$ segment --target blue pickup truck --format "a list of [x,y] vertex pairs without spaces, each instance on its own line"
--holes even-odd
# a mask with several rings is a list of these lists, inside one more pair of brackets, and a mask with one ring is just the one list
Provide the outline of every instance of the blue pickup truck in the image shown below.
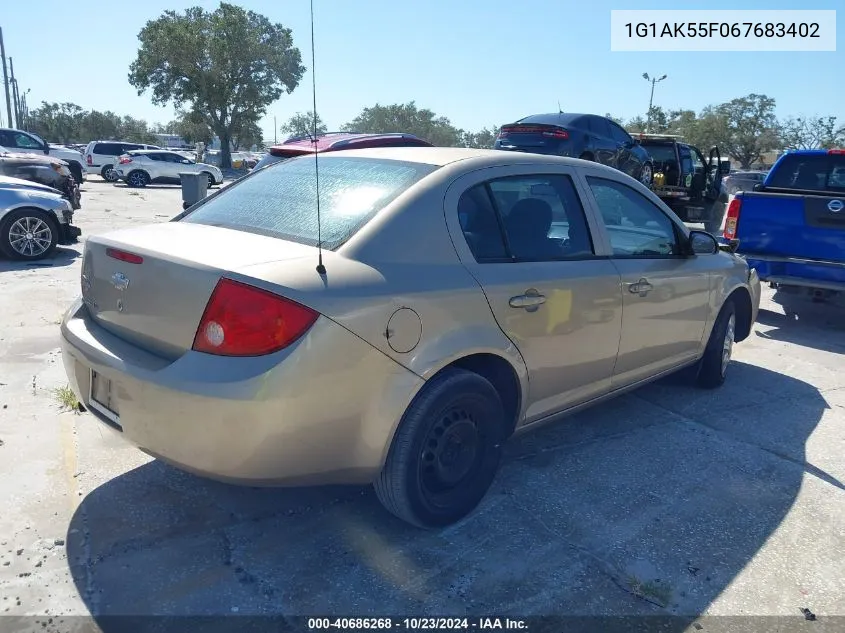
[[762,185],[756,185],[753,191],[738,193],[729,204],[722,237],[756,269],[761,280],[768,281],[773,288],[809,293],[815,300],[845,294],[845,149],[803,150],[788,152],[775,163]]

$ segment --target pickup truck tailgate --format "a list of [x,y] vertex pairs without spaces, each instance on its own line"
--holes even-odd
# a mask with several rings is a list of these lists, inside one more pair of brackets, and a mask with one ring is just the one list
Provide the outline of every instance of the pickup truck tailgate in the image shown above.
[[757,253],[835,262],[845,262],[845,196],[838,198],[827,195],[804,195],[768,192],[743,192],[737,196],[741,201],[740,213],[736,236],[739,240],[741,252],[750,257]]

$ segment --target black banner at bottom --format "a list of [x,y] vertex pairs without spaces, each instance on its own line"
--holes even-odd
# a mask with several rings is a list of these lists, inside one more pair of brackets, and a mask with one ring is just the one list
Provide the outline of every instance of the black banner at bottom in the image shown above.
[[737,632],[762,633],[842,633],[845,629],[845,616],[816,616],[808,612],[798,616],[706,616],[696,617],[674,616],[471,616],[275,616],[229,615],[221,616],[0,616],[0,633],[278,633],[362,631],[377,633],[390,631],[439,632],[509,631],[527,633],[729,633]]

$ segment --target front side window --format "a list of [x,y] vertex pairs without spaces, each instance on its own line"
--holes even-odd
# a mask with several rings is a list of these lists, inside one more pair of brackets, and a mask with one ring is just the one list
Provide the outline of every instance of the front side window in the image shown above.
[[607,124],[610,130],[613,140],[617,142],[617,143],[626,144],[630,143],[632,139],[631,138],[628,133],[619,126],[611,121],[606,121]]
[[[313,156],[279,163],[253,173],[209,199],[195,210],[176,220],[221,227],[266,235],[313,246],[318,244],[316,172]],[[351,237],[385,207],[414,184],[437,169],[436,165],[392,160],[356,157],[336,157],[325,155],[319,161],[319,181],[322,243],[324,248],[334,250]]]
[[20,149],[35,150],[40,150],[43,148],[43,144],[38,142],[32,137],[26,134],[17,132],[12,134],[13,143],[15,147]]
[[680,250],[674,222],[658,207],[634,189],[616,181],[588,176],[588,182],[600,211],[601,217],[608,232],[614,257],[632,257],[645,258],[666,257],[680,254]]
[[477,261],[550,261],[576,259],[592,256],[594,251],[582,205],[570,177],[562,175],[531,175],[496,179],[470,189],[460,198],[458,210],[465,238]]

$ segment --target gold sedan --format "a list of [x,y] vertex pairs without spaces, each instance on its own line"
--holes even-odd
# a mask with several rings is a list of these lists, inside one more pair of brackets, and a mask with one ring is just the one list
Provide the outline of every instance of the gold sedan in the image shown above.
[[759,306],[760,283],[742,259],[721,249],[710,234],[690,230],[646,187],[614,169],[575,159],[488,150],[441,148],[381,148],[337,152],[319,157],[319,205],[314,157],[297,158],[256,171],[169,222],[89,237],[85,245],[80,296],[61,323],[64,366],[79,399],[98,420],[146,452],[181,469],[220,480],[251,485],[294,485],[318,483],[373,483],[380,499],[393,514],[419,526],[442,526],[462,518],[479,503],[495,478],[503,443],[510,435],[687,367],[703,387],[717,387],[725,380],[733,344],[748,337]]

